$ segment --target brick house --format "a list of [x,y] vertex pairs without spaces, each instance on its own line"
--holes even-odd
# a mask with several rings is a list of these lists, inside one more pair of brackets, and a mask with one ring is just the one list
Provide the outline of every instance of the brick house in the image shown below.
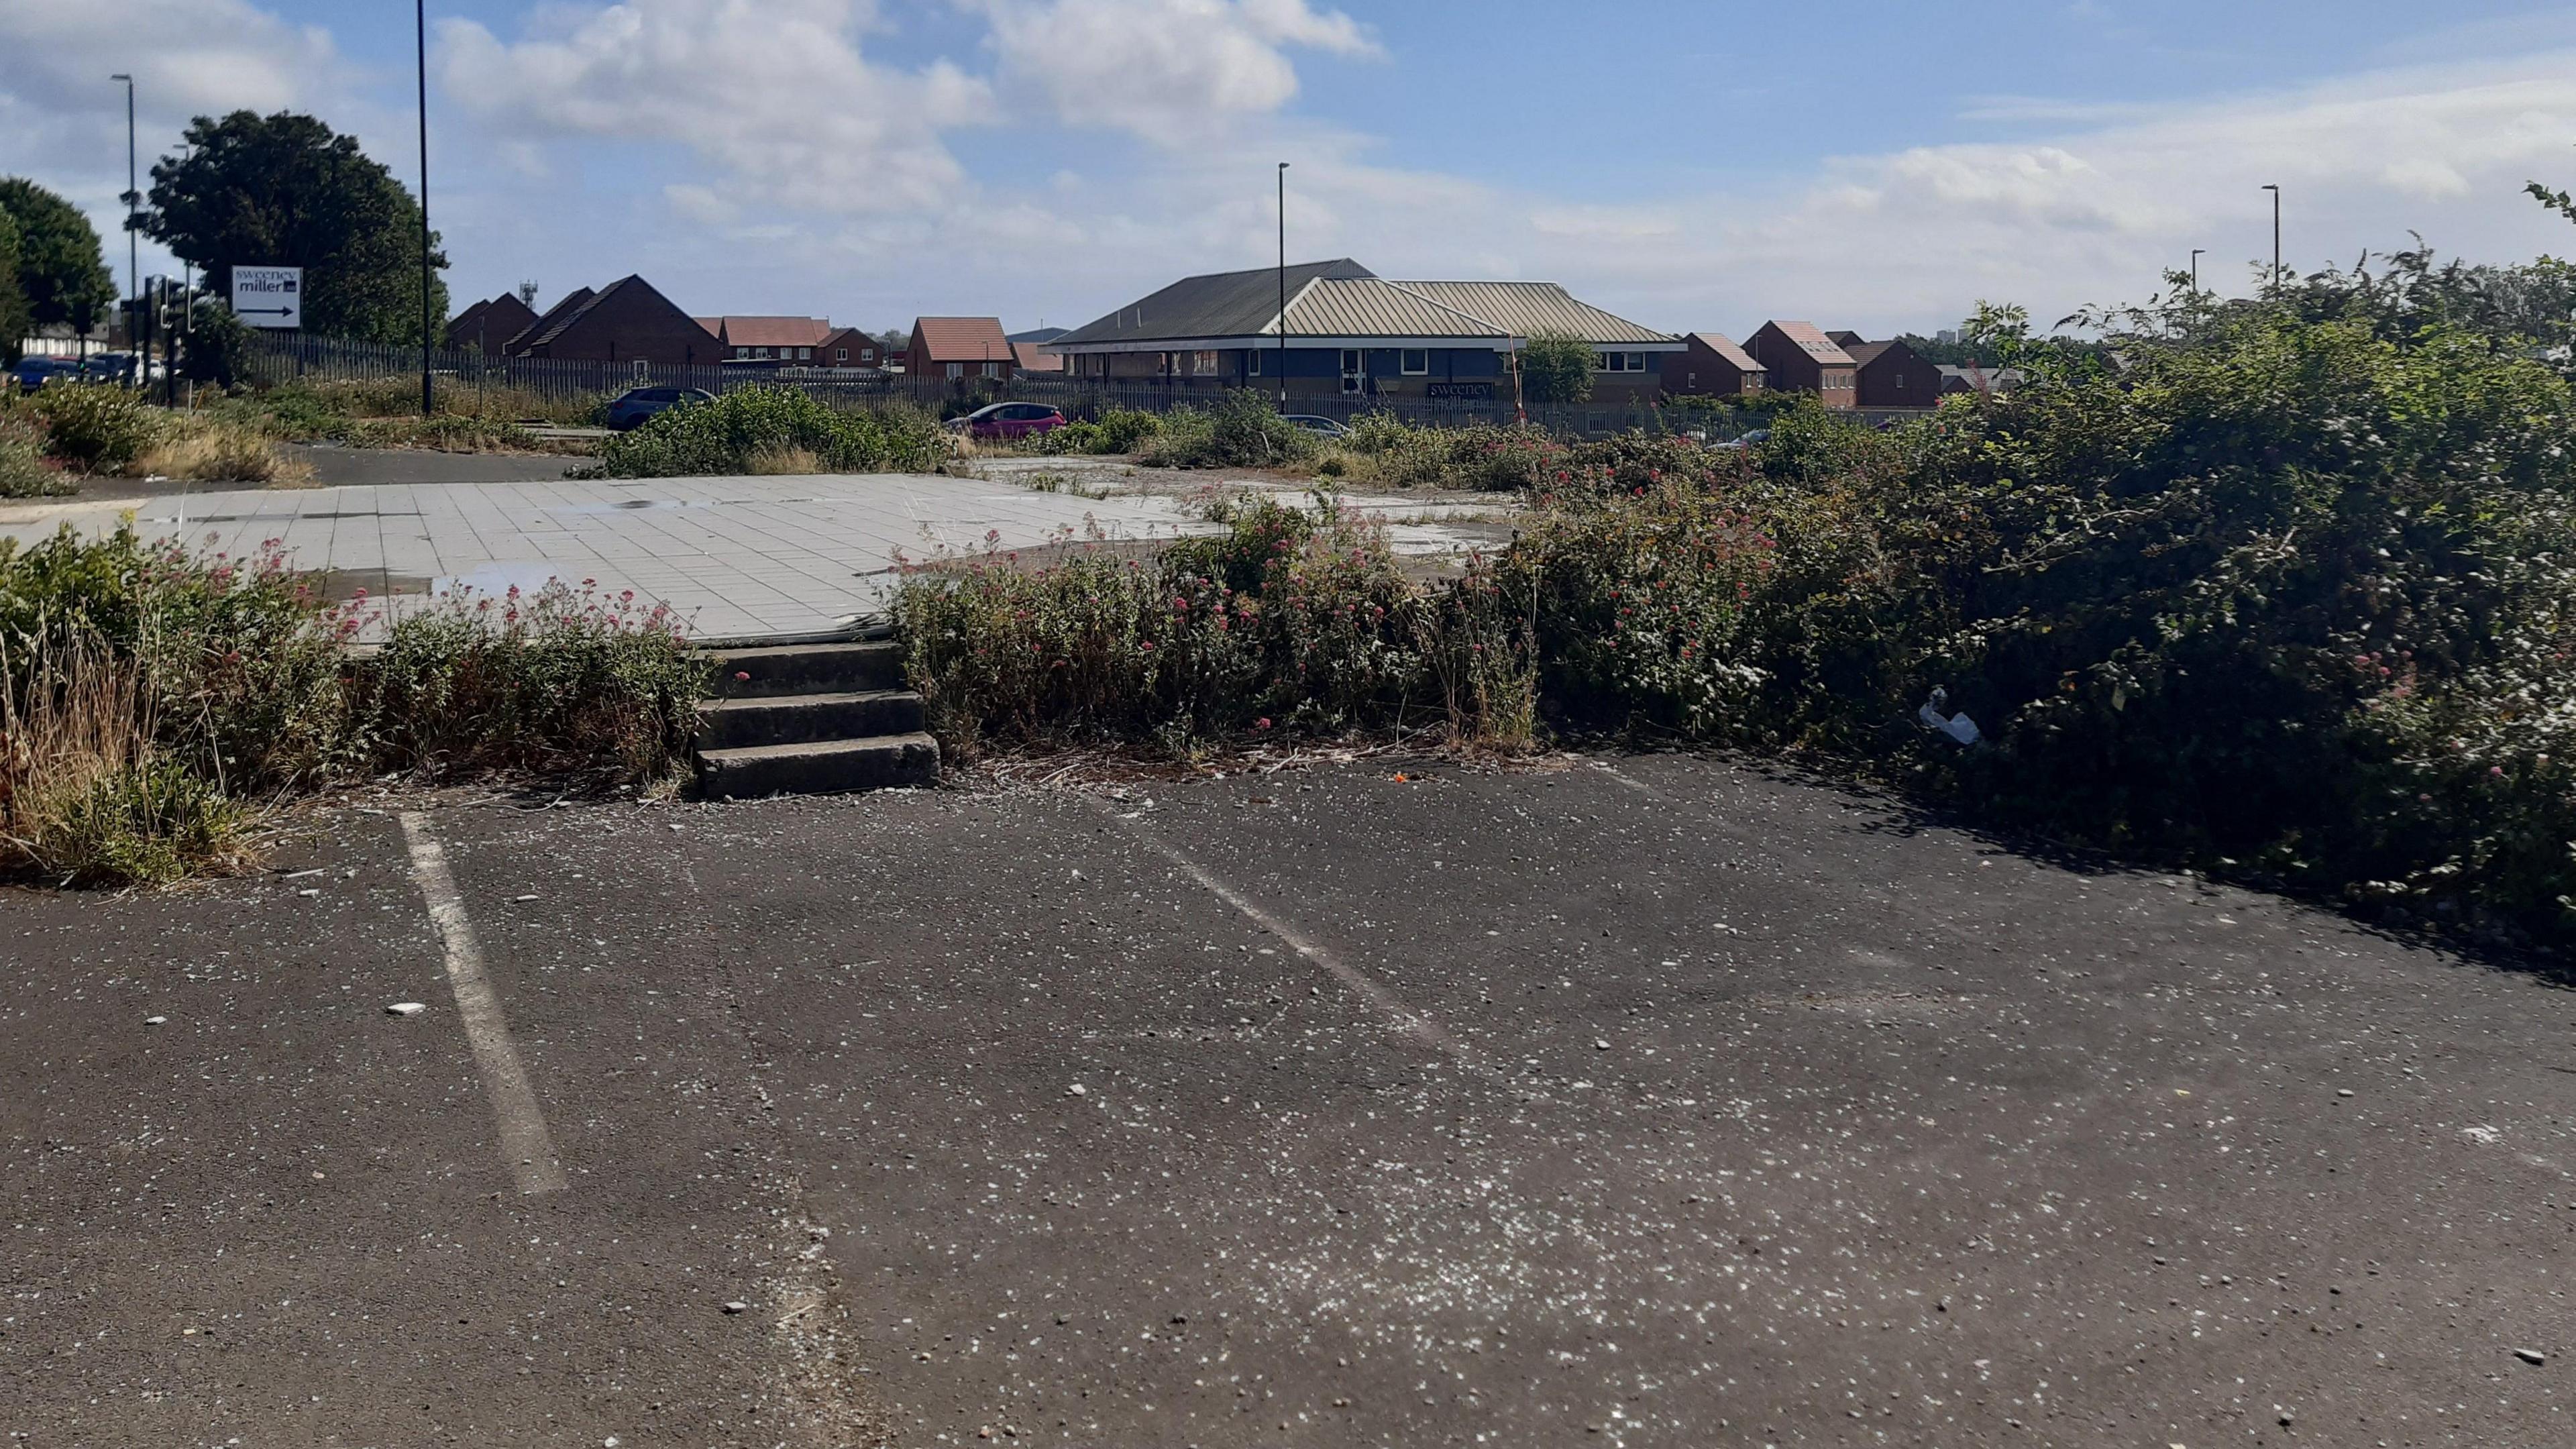
[[814,365],[837,369],[881,369],[884,364],[882,343],[874,336],[858,328],[844,327],[832,330],[815,349]]
[[1662,390],[1669,396],[1735,396],[1764,391],[1767,371],[1737,344],[1720,333],[1698,332],[1683,334],[1685,350],[1662,357]]
[[1772,320],[1767,322],[1746,341],[1744,350],[1766,370],[1769,391],[1815,392],[1827,408],[1848,409],[1856,406],[1855,377],[1857,362],[1821,330],[1808,322]]
[[1509,399],[1516,354],[1534,334],[1555,333],[1584,339],[1595,349],[1595,408],[1648,398],[1660,384],[1663,356],[1683,351],[1682,341],[1579,302],[1554,282],[1389,281],[1348,258],[1185,278],[1049,343],[1075,376],[1163,383],[1178,388],[1255,387],[1297,397],[1400,397],[1472,400]]
[[641,277],[629,275],[574,305],[571,297],[550,311],[530,333],[511,344],[512,356],[682,366],[709,364],[718,360],[718,340]]
[[443,345],[450,350],[472,349],[494,354],[538,321],[538,314],[514,293],[505,293],[490,300],[477,302],[467,308],[448,325],[443,337]]
[[1936,407],[1943,388],[1942,372],[1901,341],[1867,342],[1854,333],[1840,332],[1828,334],[1855,361],[1855,396],[1859,407],[1867,409],[1928,408]]
[[905,355],[910,375],[957,386],[978,379],[1007,380],[1017,368],[1017,356],[997,317],[917,317]]
[[817,352],[835,332],[827,320],[807,317],[781,316],[726,316],[696,319],[716,336],[721,358],[728,362],[766,362],[782,365],[809,366],[818,364]]
[[503,354],[511,356],[522,355],[523,346],[546,330],[579,310],[597,295],[591,288],[577,287],[541,314],[524,329],[502,343]]

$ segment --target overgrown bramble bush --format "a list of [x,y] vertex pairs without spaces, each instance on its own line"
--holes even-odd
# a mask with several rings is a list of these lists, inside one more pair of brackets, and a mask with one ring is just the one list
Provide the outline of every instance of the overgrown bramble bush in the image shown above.
[[811,455],[826,472],[928,471],[946,458],[946,442],[930,415],[908,407],[876,412],[837,410],[797,388],[754,386],[729,390],[710,402],[681,404],[602,444],[597,465],[586,475],[605,477],[736,475],[751,471],[759,458],[793,452]]
[[1479,659],[1486,636],[1512,638],[1498,605],[1462,612],[1400,576],[1379,532],[1355,516],[1329,507],[1310,512],[1266,502],[1238,512],[1224,535],[1180,544],[1148,560],[1090,552],[1026,570],[1005,554],[910,570],[897,592],[893,619],[944,746],[966,757],[988,743],[1128,741],[1184,754],[1211,737],[1292,726],[1329,730],[1444,721],[1464,738],[1514,743],[1528,739],[1527,648]]
[[1768,585],[1778,547],[1763,523],[1739,505],[1681,482],[1659,482],[1623,497],[1578,500],[1545,515],[1514,544],[1512,560],[1535,593],[1531,615],[1545,645],[1543,685],[1553,697],[1596,714],[1606,706],[1620,716],[1708,738],[1755,714],[1767,673],[1753,661],[1762,653],[1747,637],[1754,593]]
[[[2568,620],[2576,618],[2575,411],[2563,380],[2480,339],[2435,330],[2397,342],[2352,319],[2318,323],[2259,309],[2195,321],[2188,338],[2142,338],[2121,377],[2037,357],[2038,381],[2007,398],[1953,403],[1930,421],[1886,434],[1787,413],[1764,448],[1758,492],[1733,492],[1780,544],[1779,564],[1751,594],[1737,657],[1762,679],[1738,717],[1693,731],[1713,739],[1814,745],[1892,766],[1987,815],[2154,859],[2230,865],[2284,882],[2563,931],[2576,885],[2576,789],[2559,739],[2576,694]],[[1964,752],[1900,723],[1934,685],[1981,723],[1990,744]]]

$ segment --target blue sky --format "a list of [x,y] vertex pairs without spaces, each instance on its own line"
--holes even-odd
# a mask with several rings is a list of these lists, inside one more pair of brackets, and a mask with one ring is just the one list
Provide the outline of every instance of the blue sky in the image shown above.
[[[942,310],[1074,324],[1184,272],[1262,263],[1273,253],[1272,161],[1291,160],[1291,252],[1354,256],[1390,275],[1541,276],[1650,325],[1741,332],[1776,314],[1879,333],[1949,324],[1980,298],[2022,300],[2045,319],[2086,303],[2136,299],[2204,246],[2204,275],[2236,288],[2269,245],[2268,179],[2287,187],[2289,258],[2304,266],[2403,244],[2410,230],[2480,260],[2569,251],[2576,235],[2518,194],[2529,176],[2576,182],[2576,10],[2527,0],[2458,0],[2437,12],[2388,0],[2006,0],[1962,8],[1854,0],[1837,6],[1536,0],[649,0],[445,0],[432,4],[433,197],[460,299],[536,278],[547,295],[640,270],[693,312],[805,311],[878,328]],[[0,168],[56,184],[112,225],[125,139],[114,69],[143,76],[146,156],[198,109],[299,107],[354,131],[407,179],[413,177],[410,8],[317,0],[87,0],[0,10]]]

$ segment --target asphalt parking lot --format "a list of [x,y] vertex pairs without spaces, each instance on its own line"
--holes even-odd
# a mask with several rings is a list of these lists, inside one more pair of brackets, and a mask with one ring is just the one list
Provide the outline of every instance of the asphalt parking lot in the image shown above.
[[264,876],[154,897],[0,896],[0,1427],[17,1444],[1116,1445],[2564,1445],[2576,1334],[2564,1273],[2576,1228],[2576,1000],[2540,981],[2386,938],[2310,908],[2180,877],[2070,869],[1842,792],[1676,755],[1487,774],[1375,763],[1101,793],[937,792],[754,804],[335,811]]

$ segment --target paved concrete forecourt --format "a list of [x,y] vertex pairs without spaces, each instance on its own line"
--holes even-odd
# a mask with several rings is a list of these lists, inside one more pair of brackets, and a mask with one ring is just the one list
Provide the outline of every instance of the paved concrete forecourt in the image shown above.
[[335,592],[416,597],[461,586],[498,594],[513,585],[532,591],[554,578],[670,605],[695,637],[713,640],[788,638],[833,633],[882,610],[899,560],[1075,540],[1147,541],[1215,530],[1176,498],[1134,495],[1089,498],[970,478],[876,474],[576,481],[547,480],[214,491],[143,498],[65,500],[0,508],[0,535],[33,542],[65,523],[103,534],[129,511],[147,538],[183,537],[195,548],[243,557],[278,539],[295,567],[331,572]]

